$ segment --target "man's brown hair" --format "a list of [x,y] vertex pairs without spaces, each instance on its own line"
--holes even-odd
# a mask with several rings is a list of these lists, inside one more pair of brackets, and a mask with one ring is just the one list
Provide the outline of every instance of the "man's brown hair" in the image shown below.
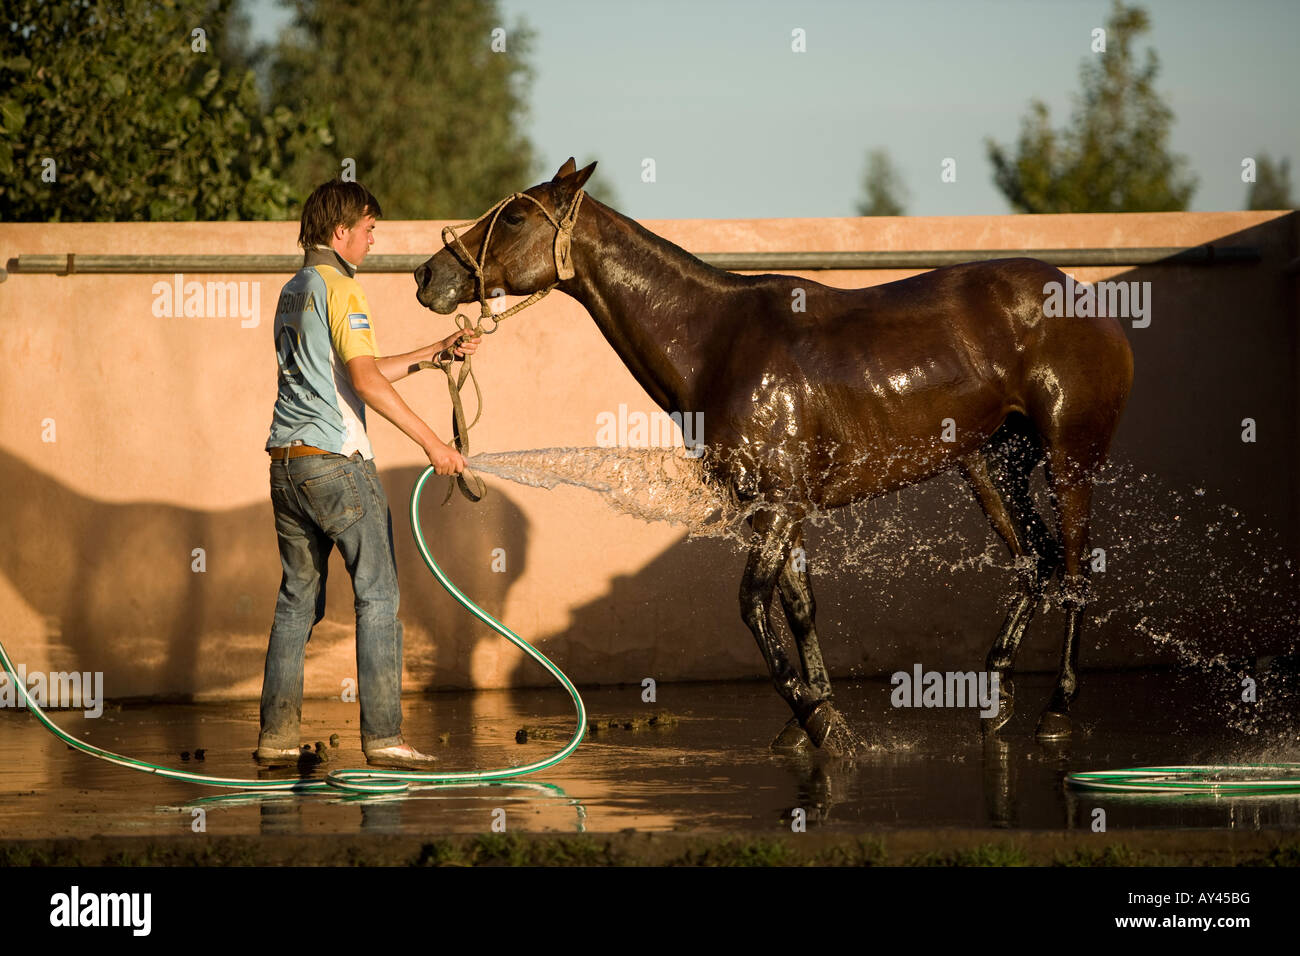
[[333,180],[320,185],[309,196],[303,208],[298,243],[305,251],[316,245],[329,246],[334,229],[340,225],[350,229],[366,214],[381,218],[382,211],[376,198],[361,183]]

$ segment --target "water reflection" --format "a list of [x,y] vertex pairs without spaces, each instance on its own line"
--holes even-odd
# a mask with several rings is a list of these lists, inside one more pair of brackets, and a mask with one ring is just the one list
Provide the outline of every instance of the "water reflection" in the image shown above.
[[[1046,745],[1033,738],[1034,708],[1016,716],[996,738],[985,741],[975,712],[948,708],[892,708],[888,680],[841,681],[836,688],[837,707],[875,745],[858,761],[835,760],[818,751],[774,755],[767,746],[784,722],[783,705],[766,681],[659,685],[656,704],[642,704],[640,686],[583,689],[593,723],[605,724],[542,780],[494,781],[475,786],[432,786],[393,795],[216,793],[102,763],[66,749],[27,714],[0,714],[0,828],[29,837],[190,832],[196,808],[205,810],[207,835],[426,834],[491,833],[496,809],[504,811],[507,832],[723,831],[789,833],[795,810],[802,810],[807,830],[849,832],[880,829],[999,828],[1005,830],[1088,830],[1098,808],[1104,810],[1108,832],[1145,828],[1294,829],[1300,826],[1300,796],[1145,797],[1076,791],[1064,784],[1069,772],[1174,764],[1298,762],[1297,713],[1279,706],[1252,732],[1227,725],[1213,679],[1152,671],[1091,673],[1078,705],[1076,735],[1067,742]],[[414,742],[449,736],[438,752],[446,769],[520,765],[555,751],[572,731],[571,701],[562,689],[410,697],[405,730]],[[91,731],[123,753],[166,764],[180,747],[206,746],[205,773],[249,774],[248,728],[254,704],[128,707]],[[307,738],[327,736],[356,714],[340,702],[311,702]],[[1054,676],[1026,674],[1019,678],[1017,694],[1032,700],[1047,696]],[[331,750],[329,766],[361,766],[360,751]],[[657,710],[676,718],[656,727],[630,718]],[[528,724],[528,742],[516,744],[515,732]],[[202,723],[204,739],[194,740],[191,728]]]

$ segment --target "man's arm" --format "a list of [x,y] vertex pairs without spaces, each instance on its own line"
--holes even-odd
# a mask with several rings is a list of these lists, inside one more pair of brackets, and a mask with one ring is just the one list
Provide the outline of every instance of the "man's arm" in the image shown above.
[[[407,356],[397,356],[380,359],[363,355],[351,359],[346,365],[354,389],[363,402],[395,425],[424,450],[430,462],[441,475],[458,474],[465,466],[464,458],[455,450],[442,441],[422,419],[411,410],[379,368],[379,362],[394,362]],[[422,349],[407,355],[416,355],[428,350]]]
[[385,356],[374,359],[379,374],[389,383],[395,382],[417,371],[420,362],[433,361],[434,357],[441,348],[439,342],[429,346],[399,355]]
[[379,357],[374,360],[379,374],[389,383],[400,380],[417,371],[420,362],[432,362],[440,352],[454,347],[456,356],[462,356],[474,353],[481,341],[481,336],[460,340],[469,333],[456,332],[441,341],[419,349],[399,355]]

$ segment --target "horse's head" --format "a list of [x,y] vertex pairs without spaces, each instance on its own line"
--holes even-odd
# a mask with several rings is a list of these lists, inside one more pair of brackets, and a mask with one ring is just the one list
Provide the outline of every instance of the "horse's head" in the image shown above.
[[[572,156],[552,179],[499,202],[457,239],[451,226],[444,230],[444,247],[415,270],[418,302],[439,314],[450,314],[458,305],[494,295],[526,295],[548,289],[572,274],[568,245],[569,234],[580,200],[579,192],[594,170],[596,162],[578,172]],[[482,289],[477,281],[476,270],[482,268]]]

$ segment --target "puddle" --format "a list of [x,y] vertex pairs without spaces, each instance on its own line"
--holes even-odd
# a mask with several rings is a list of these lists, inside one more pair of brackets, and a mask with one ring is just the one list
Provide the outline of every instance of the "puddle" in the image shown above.
[[[836,703],[858,730],[876,744],[853,763],[821,755],[775,755],[766,748],[785,722],[784,705],[765,682],[660,684],[655,704],[641,703],[639,686],[585,690],[583,697],[594,722],[668,711],[677,721],[629,730],[609,727],[587,738],[571,758],[539,775],[492,785],[422,788],[399,796],[240,794],[157,779],[70,751],[23,711],[0,711],[0,829],[25,838],[106,835],[176,835],[192,832],[200,808],[208,835],[371,833],[379,834],[488,833],[502,813],[508,832],[788,831],[795,809],[802,809],[811,829],[998,827],[1014,829],[1088,829],[1097,806],[1106,809],[1108,832],[1139,828],[1300,828],[1300,796],[1139,798],[1073,791],[1062,784],[1065,772],[1179,763],[1300,762],[1296,715],[1260,722],[1250,733],[1228,726],[1212,701],[1223,699],[1212,684],[1172,672],[1087,672],[1076,710],[1076,737],[1068,746],[1045,747],[1031,738],[1035,719],[1053,684],[1051,675],[1021,675],[1016,682],[1020,709],[997,745],[985,748],[972,710],[891,708],[887,680],[840,681]],[[559,750],[574,724],[570,700],[559,689],[434,695],[404,699],[407,740],[439,755],[448,771],[523,764]],[[250,756],[257,736],[257,703],[128,706],[89,721],[78,712],[59,712],[54,720],[92,743],[149,761],[208,773],[256,777],[260,771]],[[341,738],[324,769],[363,767],[355,706],[335,701],[306,701],[303,742]],[[205,761],[180,761],[182,750],[205,749]],[[527,724],[535,735],[516,744],[516,732]]]

